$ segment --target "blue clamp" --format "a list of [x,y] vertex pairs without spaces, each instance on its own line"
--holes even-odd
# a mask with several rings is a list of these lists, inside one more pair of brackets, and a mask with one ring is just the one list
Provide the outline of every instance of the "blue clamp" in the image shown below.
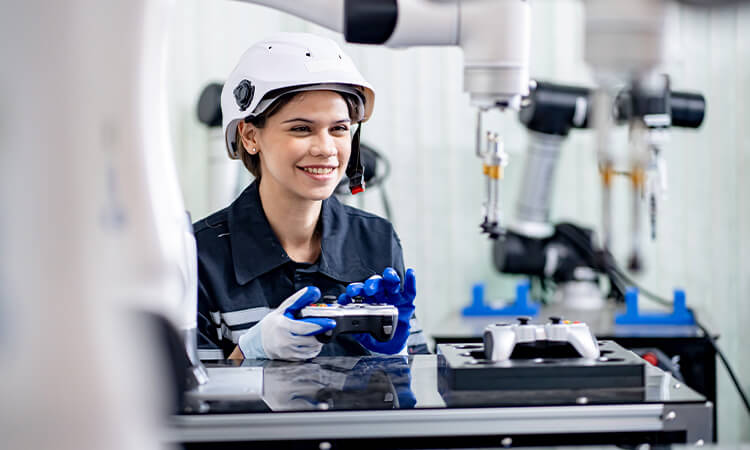
[[626,309],[625,313],[615,316],[615,323],[619,325],[694,325],[695,321],[692,312],[687,309],[686,304],[686,296],[683,289],[674,289],[673,306],[673,312],[669,314],[659,313],[639,314],[638,307],[638,289],[634,287],[630,287],[626,289],[625,297]]
[[524,280],[517,283],[516,288],[516,300],[511,304],[501,308],[494,308],[484,303],[484,283],[478,283],[473,286],[472,291],[472,304],[462,310],[462,316],[535,316],[539,313],[540,305],[529,302],[529,296],[530,284],[528,280]]

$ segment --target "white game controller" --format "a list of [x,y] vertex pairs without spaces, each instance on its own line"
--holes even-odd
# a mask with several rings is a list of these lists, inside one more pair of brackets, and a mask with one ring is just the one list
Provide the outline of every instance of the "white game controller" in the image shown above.
[[302,309],[298,314],[299,318],[329,318],[336,321],[336,328],[320,334],[315,337],[321,342],[328,343],[337,335],[347,333],[368,333],[379,342],[387,342],[394,337],[398,323],[398,310],[394,305],[382,304],[350,303],[346,305],[321,303],[312,304]]
[[486,358],[495,361],[504,361],[509,360],[516,344],[532,344],[541,341],[546,341],[550,343],[570,343],[583,358],[598,358],[600,354],[598,343],[585,323],[564,321],[556,317],[551,317],[550,322],[544,325],[529,324],[529,318],[518,318],[519,324],[491,324],[486,327],[484,333],[484,345]]

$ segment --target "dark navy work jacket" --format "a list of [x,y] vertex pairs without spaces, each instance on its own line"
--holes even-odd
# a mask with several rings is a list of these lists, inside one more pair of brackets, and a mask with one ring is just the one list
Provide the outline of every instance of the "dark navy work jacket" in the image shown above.
[[[363,281],[375,274],[382,274],[385,267],[393,267],[403,279],[404,267],[400,242],[390,222],[382,218],[342,204],[334,196],[323,201],[321,215],[322,236],[320,257],[314,264],[293,262],[288,256],[268,223],[260,201],[257,182],[253,182],[235,201],[226,208],[195,223],[194,229],[198,252],[199,286],[198,316],[199,348],[221,348],[226,356],[234,349],[240,336],[288,297],[303,287],[312,285],[319,288],[323,296],[329,295],[339,297],[349,283]],[[341,335],[323,347],[322,356],[350,356],[371,354],[349,335]],[[425,338],[414,316],[411,321],[411,333],[406,345],[410,353],[428,353]]]

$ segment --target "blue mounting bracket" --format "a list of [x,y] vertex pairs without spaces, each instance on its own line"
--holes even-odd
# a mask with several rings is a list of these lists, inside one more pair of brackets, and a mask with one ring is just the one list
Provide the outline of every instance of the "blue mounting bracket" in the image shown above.
[[517,283],[516,288],[516,297],[513,303],[507,306],[500,308],[494,308],[484,303],[484,283],[477,283],[472,288],[472,302],[470,306],[464,308],[462,311],[462,316],[536,316],[539,312],[540,306],[534,303],[530,303],[529,298],[530,283],[527,279]]
[[615,323],[619,325],[694,325],[695,321],[692,312],[687,309],[686,304],[686,296],[684,290],[680,289],[674,289],[673,300],[673,312],[668,314],[658,313],[640,314],[638,308],[638,289],[634,287],[630,287],[626,289],[625,297],[626,309],[625,313],[615,316]]

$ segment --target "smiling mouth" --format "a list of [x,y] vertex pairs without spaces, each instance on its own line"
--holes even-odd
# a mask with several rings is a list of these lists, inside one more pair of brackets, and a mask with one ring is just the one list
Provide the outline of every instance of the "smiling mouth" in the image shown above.
[[300,167],[300,169],[308,173],[316,175],[324,175],[331,174],[335,169],[336,168],[328,167],[324,168],[308,167]]

